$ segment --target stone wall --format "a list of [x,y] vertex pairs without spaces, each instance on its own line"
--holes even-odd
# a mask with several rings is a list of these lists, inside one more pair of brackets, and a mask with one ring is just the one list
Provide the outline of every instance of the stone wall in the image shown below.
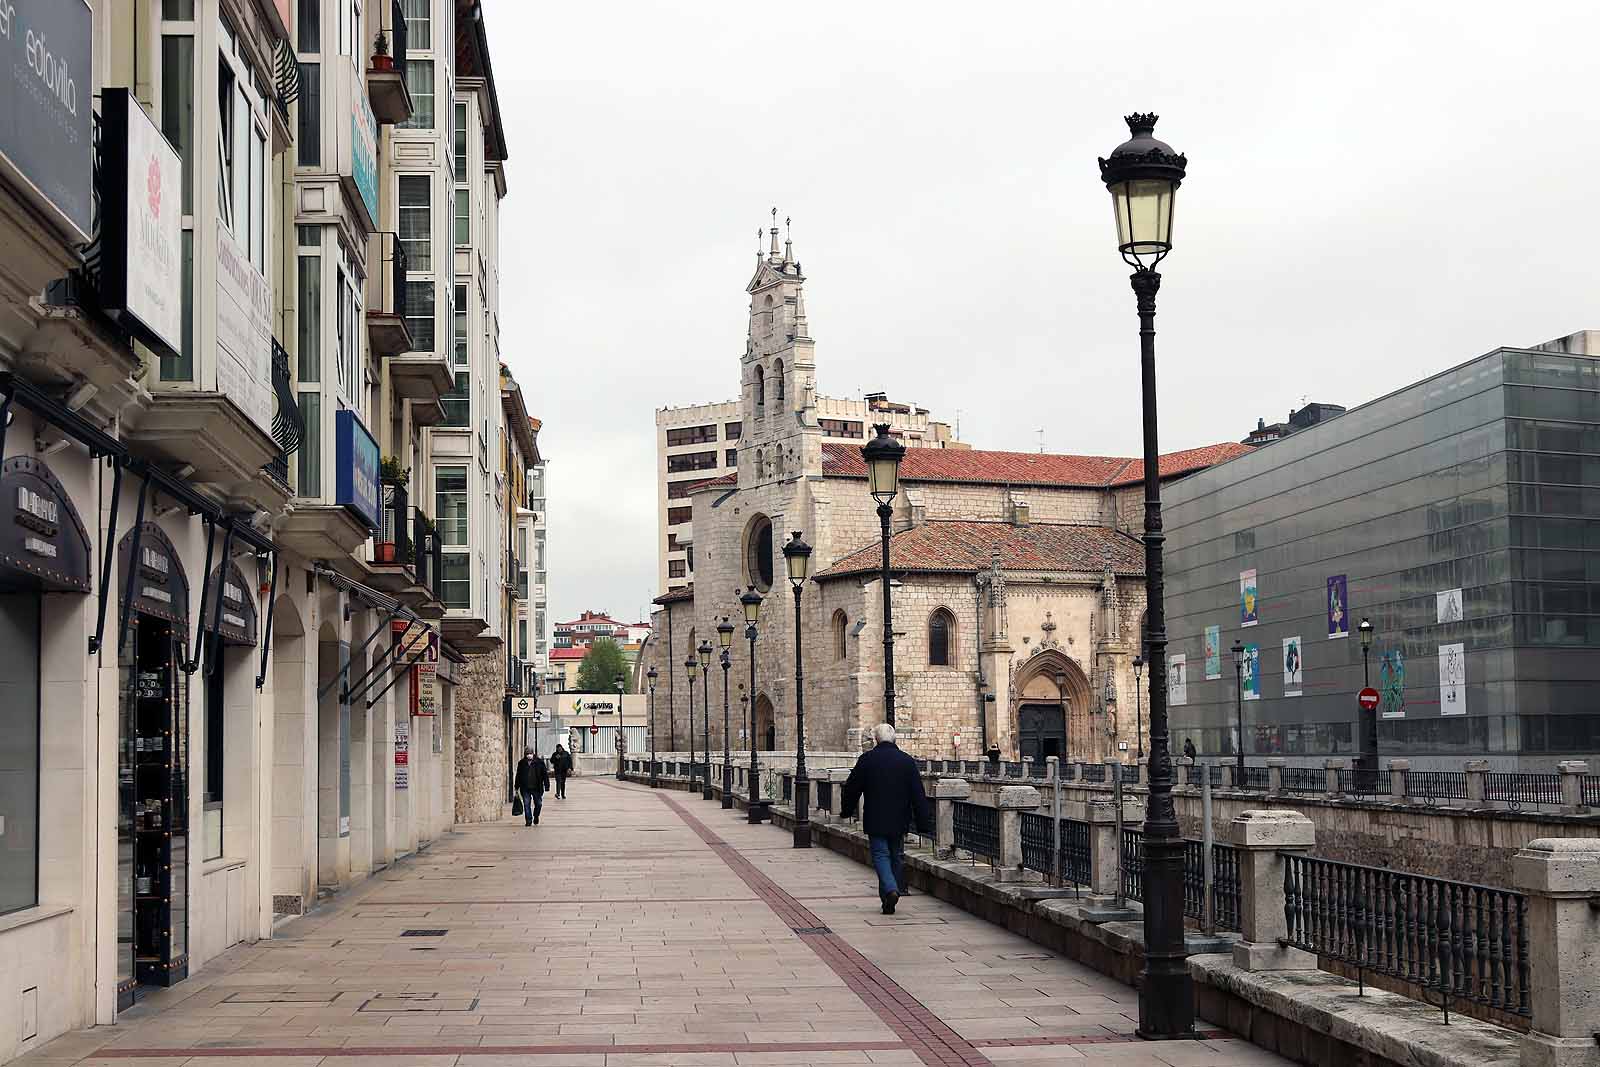
[[491,652],[467,657],[460,669],[461,682],[454,695],[455,757],[455,822],[463,823],[492,821],[501,817],[508,802],[509,776],[504,700],[507,651],[503,646]]

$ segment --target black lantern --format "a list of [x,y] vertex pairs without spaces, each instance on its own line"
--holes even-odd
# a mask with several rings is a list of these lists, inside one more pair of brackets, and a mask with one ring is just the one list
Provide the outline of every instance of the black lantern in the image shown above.
[[1375,634],[1375,628],[1368,618],[1363,618],[1358,627],[1359,639],[1364,654],[1370,650],[1374,642]]
[[705,670],[709,668],[710,663],[713,652],[713,648],[708,641],[702,640],[696,651],[701,669]]
[[755,626],[758,621],[760,609],[763,599],[761,595],[755,591],[754,586],[750,586],[740,599],[747,625]]
[[735,632],[735,628],[728,617],[724,616],[716,627],[720,646],[723,650],[730,649]]
[[800,531],[794,531],[790,542],[784,544],[782,551],[785,558],[790,581],[797,587],[804,583],[809,576],[812,548],[803,539]]
[[655,701],[655,688],[659,676],[657,668],[652,666],[645,672],[648,685],[649,716],[650,762],[649,784],[653,788],[658,787],[658,766],[656,752]]
[[812,548],[804,540],[800,531],[794,531],[791,540],[782,547],[794,596],[796,754],[796,770],[794,782],[794,815],[793,842],[795,848],[811,848],[812,838],[809,817],[809,778],[806,766],[803,665],[803,634],[801,604],[803,586],[809,576]]
[[696,749],[693,726],[693,702],[694,684],[699,672],[699,664],[692,645],[684,662],[684,667],[687,673],[689,686],[688,699],[688,720],[689,726],[688,735],[690,742],[690,759],[689,764],[690,792],[694,787],[694,778],[697,771],[697,764],[695,758]]
[[1102,177],[1113,198],[1119,250],[1126,262],[1140,270],[1153,269],[1172,248],[1172,227],[1175,193],[1185,176],[1186,158],[1152,135],[1158,116],[1151,114],[1135,114],[1125,117],[1132,137],[1099,162]]
[[729,809],[733,808],[731,755],[731,731],[729,700],[729,672],[731,664],[731,645],[735,629],[728,616],[723,616],[717,627],[718,640],[721,650],[719,658],[723,676],[724,760],[722,772],[722,808]]
[[898,468],[906,452],[906,447],[889,435],[890,425],[885,423],[873,425],[877,435],[862,448],[863,458],[867,467],[870,493],[880,505],[891,503],[898,491]]

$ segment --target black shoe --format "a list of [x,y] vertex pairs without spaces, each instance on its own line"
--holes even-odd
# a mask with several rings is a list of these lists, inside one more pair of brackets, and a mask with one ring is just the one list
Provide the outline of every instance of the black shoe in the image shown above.
[[893,915],[899,898],[899,893],[890,892],[884,895],[881,909],[883,915]]
[[538,816],[535,816],[533,820],[533,825],[537,825],[540,821]]

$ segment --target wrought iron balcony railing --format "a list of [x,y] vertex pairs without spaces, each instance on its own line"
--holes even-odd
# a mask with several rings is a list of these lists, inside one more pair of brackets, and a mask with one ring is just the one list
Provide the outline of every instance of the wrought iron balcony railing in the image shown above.
[[272,435],[279,447],[279,455],[267,464],[264,470],[281,485],[288,487],[288,457],[299,449],[304,435],[305,421],[294,394],[288,353],[274,336],[272,343],[271,366],[272,387],[275,399],[275,409],[272,422]]

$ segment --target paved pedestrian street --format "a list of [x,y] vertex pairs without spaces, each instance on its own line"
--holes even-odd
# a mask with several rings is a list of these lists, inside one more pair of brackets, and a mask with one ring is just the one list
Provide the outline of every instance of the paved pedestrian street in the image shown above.
[[546,801],[542,825],[525,829],[520,819],[464,827],[257,944],[237,947],[187,981],[138,1003],[117,1025],[68,1034],[17,1062],[58,1067],[246,1067],[241,1058],[261,1067],[525,1067],[723,1064],[1101,1064],[1194,1067],[1288,1062],[1210,1029],[1203,1040],[1148,1044],[1133,1036],[1137,1006],[1133,990],[930,897],[911,896],[893,917],[882,916],[869,869],[825,849],[794,851],[786,831],[754,825],[693,794],[652,791],[610,779],[573,779],[567,801]]

